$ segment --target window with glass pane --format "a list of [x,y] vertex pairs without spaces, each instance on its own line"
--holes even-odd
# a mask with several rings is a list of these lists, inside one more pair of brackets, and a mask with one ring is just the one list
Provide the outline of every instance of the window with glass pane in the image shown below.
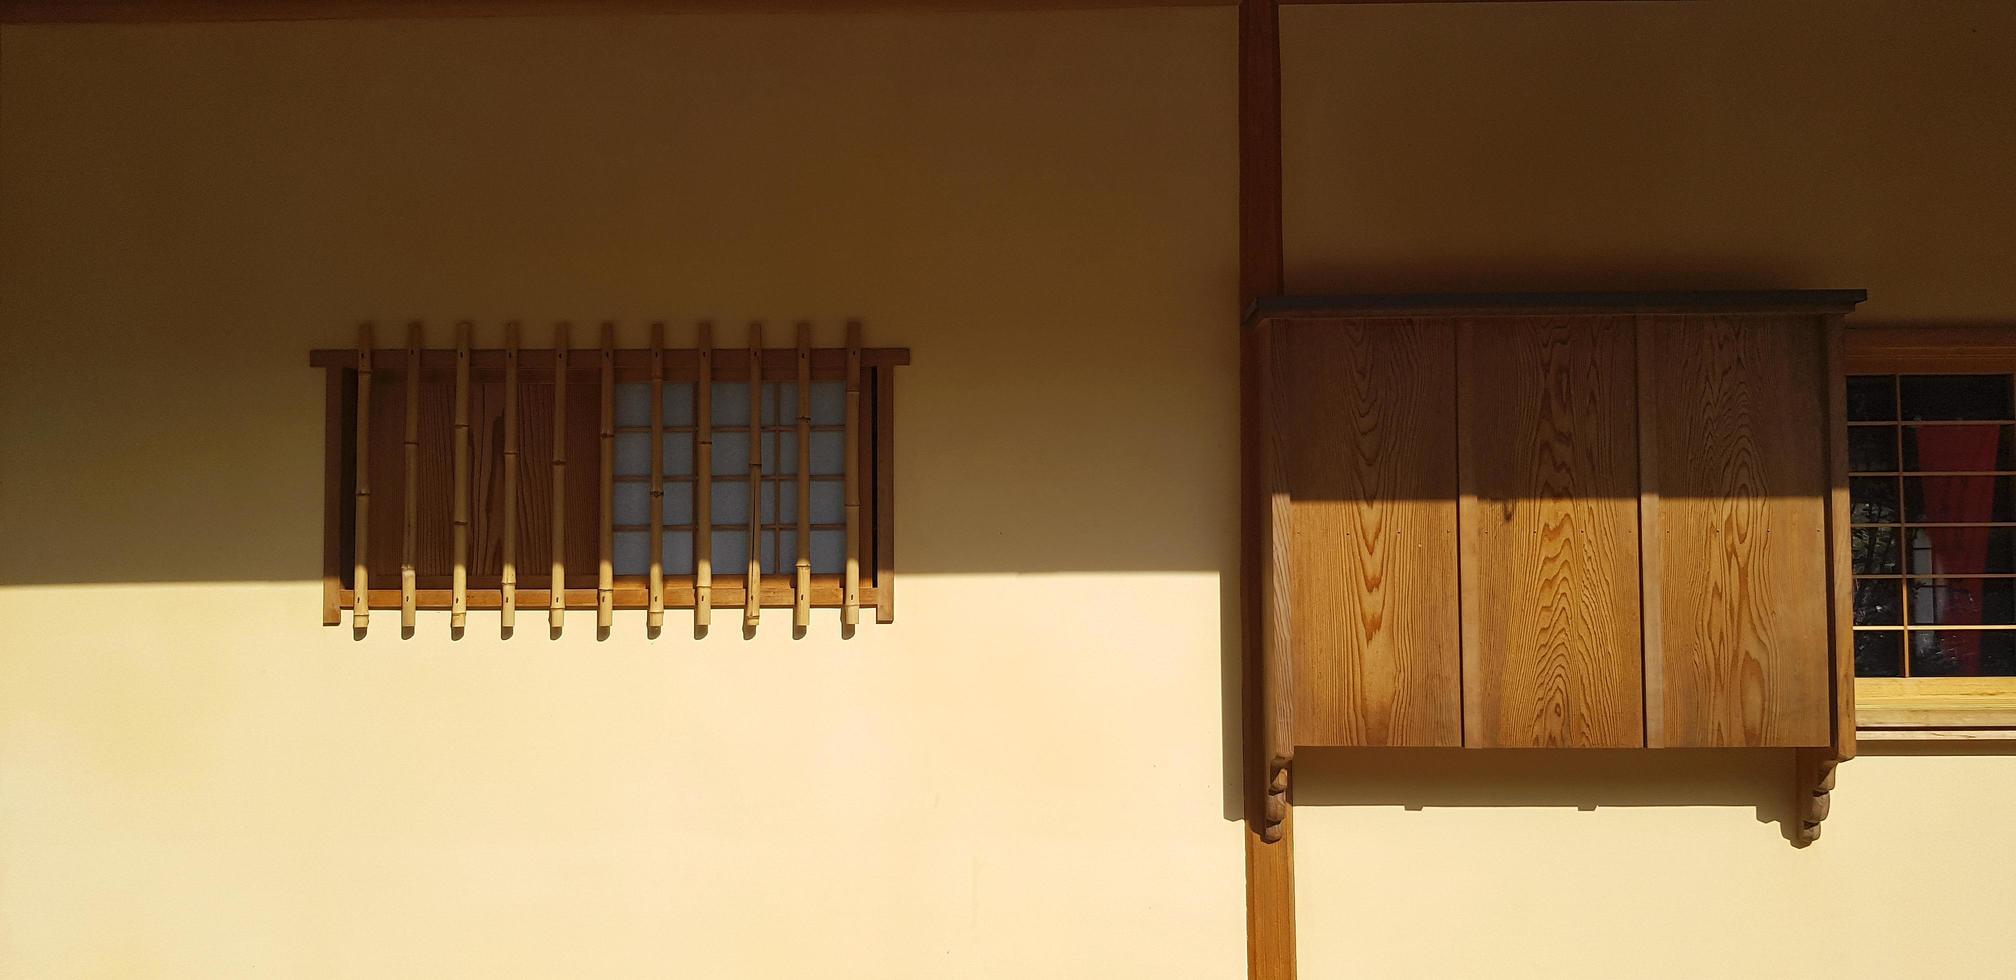
[[1847,379],[1856,674],[1868,677],[2016,676],[2016,406],[2008,373],[1974,374],[1864,374]]
[[[759,396],[761,412],[760,556],[764,574],[790,574],[797,564],[798,482],[797,383],[765,383]],[[715,382],[712,387],[712,558],[717,574],[740,574],[749,557],[749,393],[745,382]],[[813,574],[840,574],[845,563],[845,382],[817,380],[811,384],[809,463],[810,560]],[[617,575],[642,575],[648,571],[650,522],[650,385],[646,383],[617,384],[613,564]],[[666,575],[692,574],[696,536],[695,488],[696,386],[691,381],[663,385],[663,562]]]

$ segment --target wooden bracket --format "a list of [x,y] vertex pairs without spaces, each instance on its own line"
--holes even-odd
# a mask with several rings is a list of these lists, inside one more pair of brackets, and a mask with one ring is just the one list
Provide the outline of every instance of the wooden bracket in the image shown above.
[[1831,792],[1835,786],[1838,761],[1830,749],[1799,749],[1796,755],[1794,817],[1798,822],[1792,834],[1795,844],[1809,845],[1820,837],[1823,822],[1829,814],[1831,806]]

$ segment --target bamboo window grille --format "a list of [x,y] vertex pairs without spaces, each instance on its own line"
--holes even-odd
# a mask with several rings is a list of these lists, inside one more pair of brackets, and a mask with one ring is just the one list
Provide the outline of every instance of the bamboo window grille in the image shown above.
[[361,327],[356,348],[313,350],[309,363],[326,371],[324,623],[368,629],[373,611],[398,608],[403,632],[412,633],[420,610],[447,610],[453,630],[466,628],[468,610],[495,610],[507,635],[521,606],[547,609],[549,628],[560,631],[567,611],[595,609],[598,630],[610,630],[616,611],[641,610],[655,634],[668,608],[691,610],[696,631],[710,627],[715,607],[739,609],[744,629],[756,628],[765,608],[789,609],[795,630],[807,628],[813,608],[837,608],[844,630],[857,626],[865,606],[880,624],[894,621],[894,369],[909,362],[906,348],[862,348],[860,323],[847,323],[843,348],[816,348],[812,324],[797,323],[791,347],[765,347],[761,324],[750,324],[745,347],[716,347],[712,323],[699,323],[693,348],[667,348],[665,324],[652,324],[650,348],[616,349],[614,324],[603,324],[596,348],[574,348],[569,324],[556,325],[550,349],[523,349],[520,324],[502,325],[502,347],[475,349],[473,324],[456,324],[453,348],[427,349],[424,324],[407,324],[404,347],[376,347],[371,324]]

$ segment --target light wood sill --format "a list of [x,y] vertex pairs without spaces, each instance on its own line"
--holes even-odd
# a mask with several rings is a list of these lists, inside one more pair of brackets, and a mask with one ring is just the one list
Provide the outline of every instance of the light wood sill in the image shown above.
[[1945,677],[1937,678],[1860,678],[1856,680],[1856,717],[1859,739],[1905,738],[2016,739],[2016,677]]

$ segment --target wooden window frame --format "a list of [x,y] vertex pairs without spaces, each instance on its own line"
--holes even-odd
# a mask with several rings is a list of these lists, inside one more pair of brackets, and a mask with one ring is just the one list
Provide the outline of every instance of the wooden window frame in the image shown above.
[[[910,362],[905,348],[811,348],[806,351],[811,381],[846,381],[850,355],[858,355],[860,404],[856,467],[861,486],[858,608],[873,609],[877,623],[893,622],[895,582],[894,419],[895,369]],[[325,372],[325,474],[322,623],[340,626],[343,610],[356,604],[353,582],[358,349],[311,350],[308,364]],[[653,350],[647,347],[610,350],[612,385],[653,382]],[[751,375],[749,347],[713,346],[708,371],[713,382],[746,382]],[[696,383],[701,360],[698,348],[664,348],[657,352],[661,383]],[[746,571],[716,568],[711,577],[711,608],[743,609],[748,599]],[[759,368],[762,380],[789,386],[797,380],[800,352],[796,347],[762,347]],[[800,604],[795,573],[763,573],[757,597],[759,607],[792,609]],[[419,351],[419,378],[423,384],[454,384],[459,349],[426,348]],[[566,384],[598,388],[603,382],[600,349],[569,346]],[[648,575],[615,575],[610,581],[614,610],[651,610]],[[601,584],[581,584],[598,574],[594,566],[568,569],[563,601],[568,610],[596,610]],[[551,384],[554,377],[554,348],[517,348],[519,384]],[[470,349],[467,379],[472,384],[501,383],[505,375],[505,348]],[[414,591],[416,609],[455,611],[453,585],[443,576],[421,576]],[[825,573],[809,576],[809,607],[846,609],[844,574]],[[663,573],[662,608],[693,609],[697,604],[695,575]],[[367,598],[371,610],[399,610],[404,594],[397,576],[373,575]],[[371,373],[403,379],[411,348],[371,346]],[[464,609],[501,610],[502,586],[490,576],[467,585]],[[516,587],[516,609],[538,611],[551,605],[551,588]],[[369,417],[372,432],[398,431],[400,418]],[[521,567],[518,581],[550,579],[543,569]],[[597,514],[612,507],[613,495],[605,477]],[[743,483],[741,475],[709,475],[700,483]],[[378,487],[400,476],[374,470],[370,479]],[[398,520],[373,508],[369,520]],[[595,459],[571,462],[594,468]]]
[[[1857,726],[1863,738],[2016,739],[2016,677],[1856,677],[1855,684]],[[1945,327],[1850,327],[1846,332],[1846,374],[2016,374],[2016,326],[1977,325]]]

